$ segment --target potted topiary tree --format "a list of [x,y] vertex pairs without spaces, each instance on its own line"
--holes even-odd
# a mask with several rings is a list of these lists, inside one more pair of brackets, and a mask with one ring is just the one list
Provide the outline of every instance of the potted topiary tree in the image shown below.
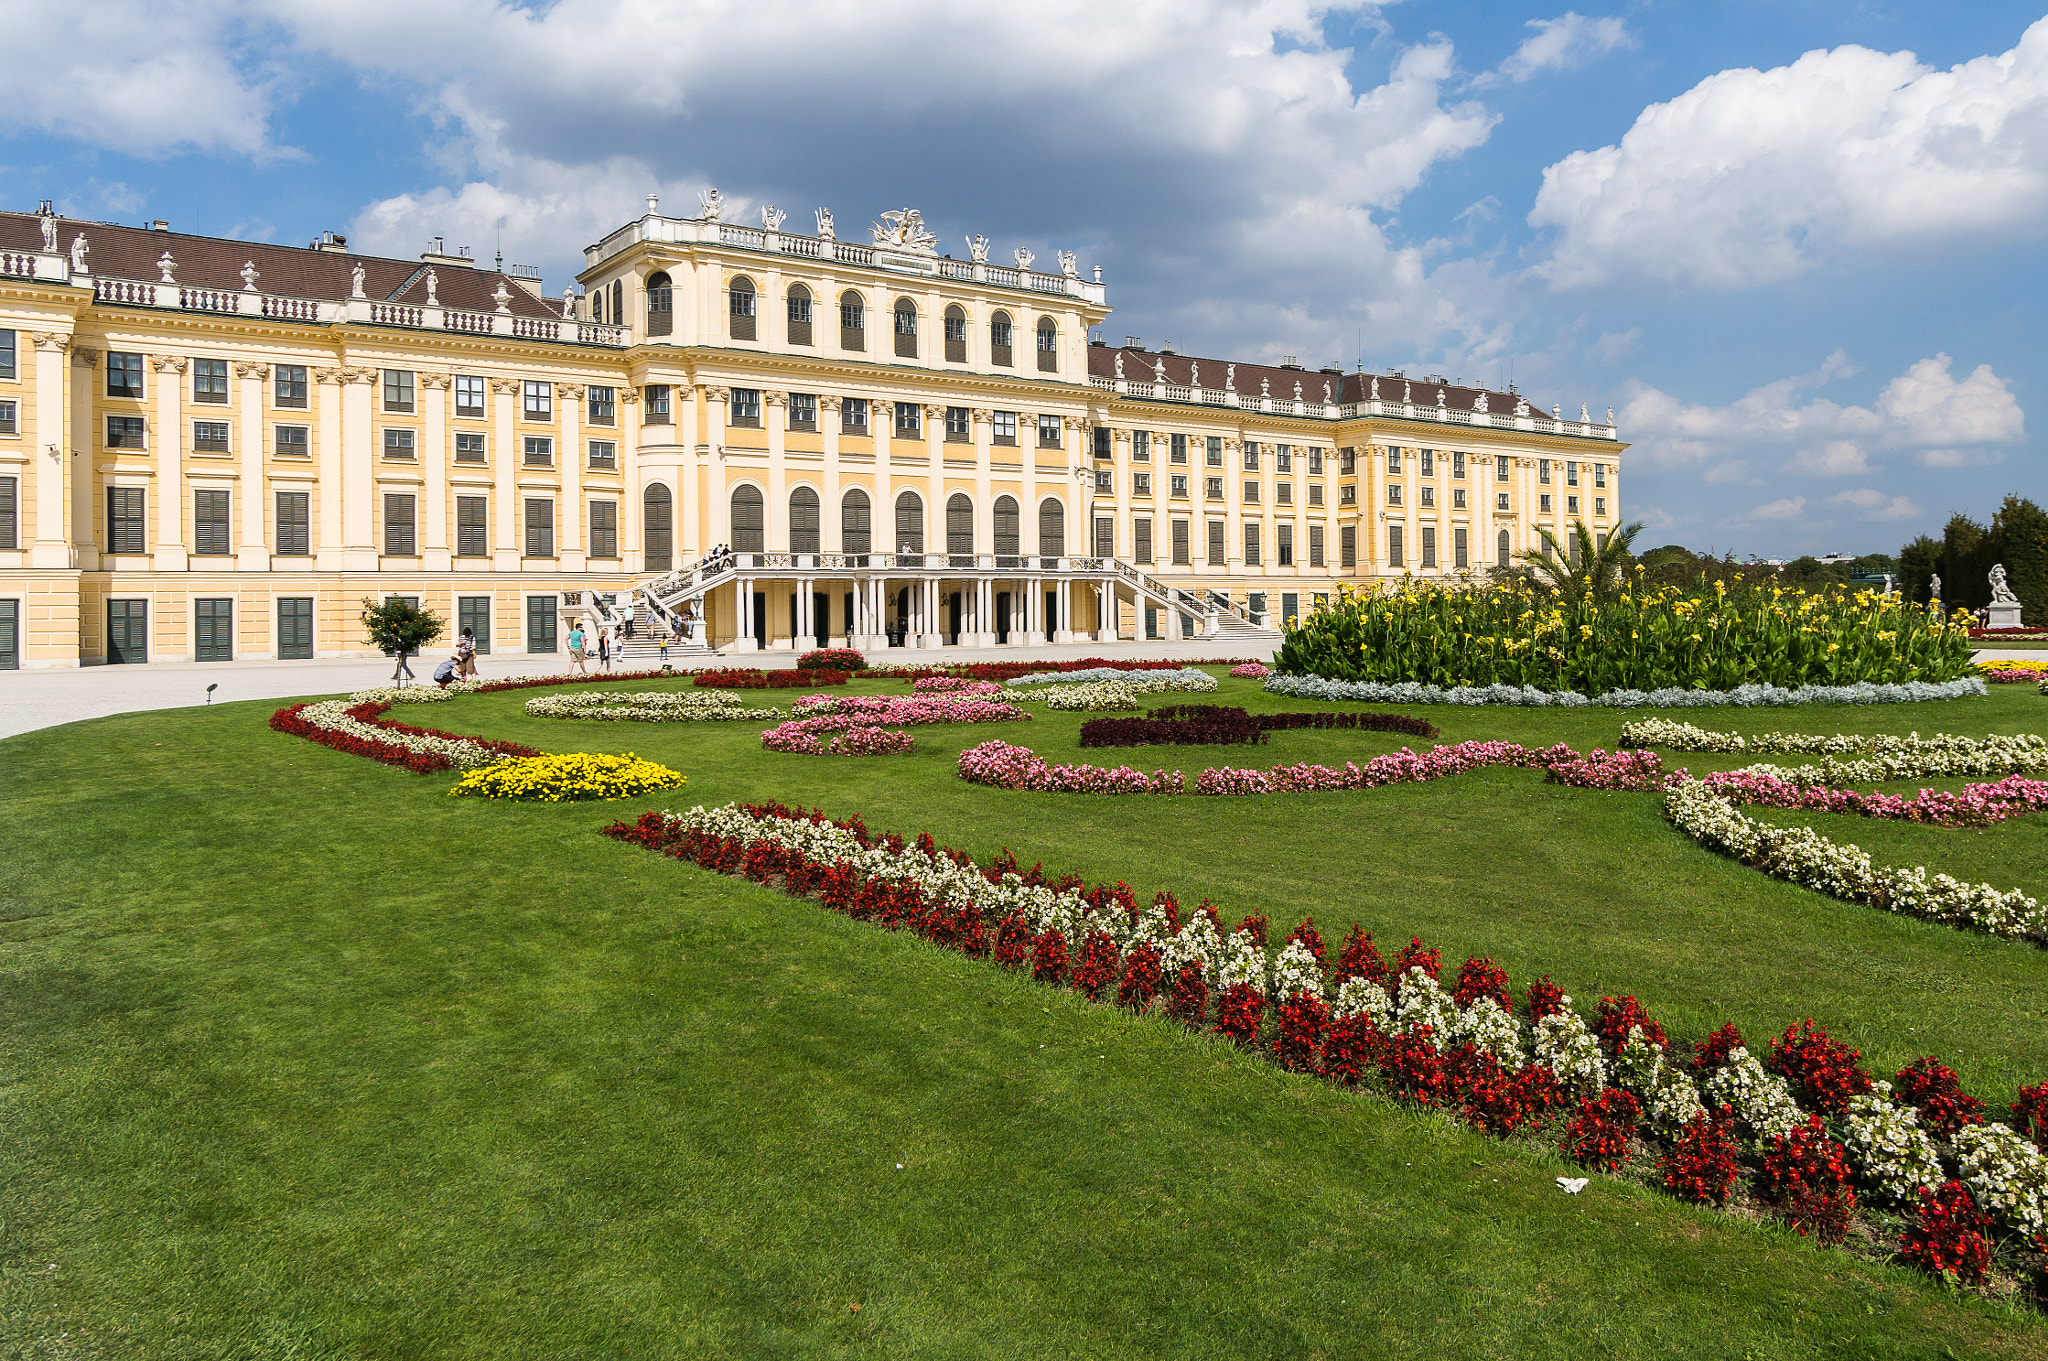
[[405,659],[440,637],[445,630],[445,623],[439,616],[422,608],[410,598],[393,596],[380,603],[365,597],[361,616],[369,641],[387,655],[394,655],[398,661],[393,674],[394,683],[413,674]]

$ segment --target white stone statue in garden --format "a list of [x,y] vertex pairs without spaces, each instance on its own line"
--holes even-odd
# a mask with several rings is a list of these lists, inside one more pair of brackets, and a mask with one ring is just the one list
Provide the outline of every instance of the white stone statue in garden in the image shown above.
[[1990,568],[1989,581],[1992,591],[1991,604],[2020,604],[2018,599],[2009,588],[2006,571],[2001,563]]
[[1942,580],[1939,574],[1932,574],[1930,580],[1930,598],[1932,602],[1938,604],[1942,596]]

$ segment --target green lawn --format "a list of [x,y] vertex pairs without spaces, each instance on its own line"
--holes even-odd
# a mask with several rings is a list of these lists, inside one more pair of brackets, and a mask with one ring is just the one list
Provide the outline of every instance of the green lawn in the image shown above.
[[[984,853],[1008,844],[1025,860],[1291,922],[1311,912],[1333,943],[1348,923],[1500,959],[1518,984],[1547,972],[1589,1008],[1602,992],[1633,992],[1685,1038],[1732,1018],[1756,1044],[1807,1014],[1826,1021],[1884,1072],[1931,1051],[1994,1102],[2048,1075],[2048,953],[1819,898],[1703,852],[1663,824],[1655,797],[1561,789],[1507,769],[1375,792],[1218,800],[1026,795],[965,785],[952,772],[958,749],[997,734],[1055,758],[1186,766],[1358,758],[1402,745],[1380,734],[1280,732],[1267,747],[1082,753],[1074,714],[968,729],[920,729],[916,755],[865,761],[764,755],[755,725],[638,726],[527,719],[524,692],[461,699],[399,716],[558,750],[633,751],[684,770],[689,789],[621,806],[521,806],[445,798],[452,776],[414,777],[267,731],[268,703],[108,719],[0,742],[9,779],[0,827],[0,1356],[230,1358],[1103,1357],[1118,1356],[1841,1357],[2042,1356],[2048,1332],[2038,1314],[1948,1294],[1921,1276],[1603,1178],[1577,1199],[1557,1193],[1555,1157],[1284,1074],[1220,1045],[1033,986],[992,967],[596,836],[605,820],[652,806],[780,797]],[[1976,832],[1821,820],[1876,853],[2040,893],[2048,884],[2048,843],[2040,816]],[[1914,707],[1678,714],[1738,731],[2043,731],[2048,699],[2008,686],[1986,700]],[[1444,736],[1613,746],[1619,713],[1432,708]],[[1310,707],[1228,680],[1220,700],[1268,709]]]

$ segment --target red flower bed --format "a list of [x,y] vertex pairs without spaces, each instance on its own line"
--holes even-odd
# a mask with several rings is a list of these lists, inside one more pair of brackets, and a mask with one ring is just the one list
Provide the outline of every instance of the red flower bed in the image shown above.
[[1491,998],[1505,1011],[1513,1011],[1513,1002],[1509,991],[1507,973],[1490,958],[1467,958],[1461,968],[1453,990],[1453,999],[1462,1008],[1469,1007],[1471,1003],[1481,997]]
[[1326,712],[1251,714],[1239,707],[1207,705],[1179,705],[1150,710],[1144,718],[1106,718],[1089,720],[1081,726],[1081,747],[1130,747],[1150,745],[1228,745],[1265,743],[1268,731],[1302,729],[1387,731],[1432,738],[1440,731],[1427,721],[1398,714]]
[[1786,1078],[1803,1104],[1830,1116],[1845,1115],[1849,1098],[1870,1092],[1872,1081],[1859,1064],[1860,1052],[1830,1038],[1827,1029],[1810,1019],[1787,1028],[1783,1036],[1771,1042],[1766,1068]]
[[695,674],[694,685],[701,687],[732,689],[800,688],[845,685],[851,677],[847,672],[797,669],[770,671],[751,669],[730,669]]
[[1619,1000],[1609,997],[1602,997],[1594,1027],[1603,1047],[1609,1055],[1618,1055],[1625,1044],[1632,1028],[1641,1027],[1648,1042],[1660,1049],[1667,1048],[1666,1035],[1661,1025],[1651,1019],[1643,1008],[1631,994]]
[[858,672],[864,670],[867,664],[864,655],[857,650],[849,648],[824,648],[807,651],[799,657],[796,664],[798,669],[844,672]]
[[1957,1073],[1930,1056],[1921,1058],[1894,1076],[1895,1096],[1899,1101],[1916,1109],[1923,1125],[1945,1140],[1952,1140],[1964,1127],[1983,1123],[1984,1102],[1961,1090]]
[[1724,1106],[1718,1115],[1698,1114],[1688,1123],[1659,1166],[1664,1186],[1680,1198],[1702,1204],[1723,1205],[1731,1194],[1738,1175],[1736,1148],[1729,1132],[1729,1109]]
[[1584,1101],[1568,1126],[1560,1150],[1579,1161],[1612,1170],[1625,1160],[1629,1141],[1640,1118],[1640,1104],[1635,1096],[1622,1089],[1608,1088],[1597,1097]]
[[[451,768],[454,763],[442,753],[416,751],[399,743],[385,742],[318,726],[300,716],[312,701],[275,711],[268,722],[272,730],[298,736],[342,752],[361,756],[420,774]],[[530,757],[544,755],[540,750],[515,743],[421,727],[380,718],[392,705],[371,701],[346,709],[347,716],[370,726],[406,735],[469,743],[502,756]]]
[[1920,1187],[1918,1204],[1902,1237],[1901,1256],[1931,1273],[1979,1283],[1985,1278],[1990,1261],[1989,1219],[1977,1206],[1969,1190],[1960,1182],[1951,1180],[1938,1188]]
[[1426,720],[1405,715],[1367,712],[1332,712],[1298,712],[1258,714],[1254,716],[1259,728],[1267,731],[1304,729],[1327,730],[1352,730],[1394,732],[1425,738],[1436,738],[1441,730]]
[[1782,1218],[1802,1236],[1810,1235],[1829,1245],[1845,1239],[1856,1201],[1845,1151],[1829,1134],[1820,1116],[1814,1115],[1787,1135],[1774,1137],[1757,1182],[1760,1195],[1779,1203]]
[[464,693],[484,694],[503,691],[574,684],[592,684],[601,682],[658,679],[691,673],[662,668],[628,672],[622,671],[510,679],[483,682]]

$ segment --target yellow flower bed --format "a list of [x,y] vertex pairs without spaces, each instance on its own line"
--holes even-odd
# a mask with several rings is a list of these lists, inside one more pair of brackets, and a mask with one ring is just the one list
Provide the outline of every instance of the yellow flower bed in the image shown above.
[[1978,666],[1981,671],[1987,673],[1997,671],[2024,671],[2038,673],[2048,680],[2048,661],[2022,660],[2008,660],[2002,659],[1979,662]]
[[629,753],[624,756],[580,753],[507,758],[467,774],[450,790],[451,796],[555,802],[616,799],[684,785],[686,778],[677,772]]

